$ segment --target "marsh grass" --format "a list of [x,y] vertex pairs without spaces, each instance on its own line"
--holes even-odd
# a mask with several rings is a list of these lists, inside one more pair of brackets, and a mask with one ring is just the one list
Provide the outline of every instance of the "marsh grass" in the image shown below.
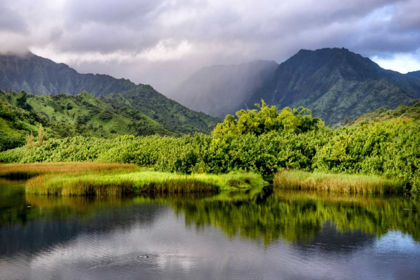
[[69,173],[84,173],[93,171],[100,172],[110,172],[135,171],[139,170],[139,167],[133,164],[115,164],[91,162],[62,162],[60,163],[43,163],[21,164],[0,164],[0,177],[3,177],[13,179],[28,179],[40,175],[46,174]]
[[279,189],[298,189],[311,190],[326,191],[347,193],[368,194],[380,194],[403,193],[405,190],[405,184],[401,181],[395,180],[373,175],[360,175],[338,174],[315,172],[314,173],[302,171],[284,170],[275,174],[273,181],[273,187]]
[[51,174],[42,175],[31,179],[26,183],[26,192],[31,194],[73,196],[81,195],[88,196],[129,195],[143,193],[182,193],[205,192],[218,192],[222,190],[232,190],[247,189],[253,187],[260,187],[266,184],[260,175],[249,173],[232,173],[221,175],[198,174],[188,175],[182,175],[171,173],[144,171],[138,172],[120,172],[102,173],[94,172],[79,174],[75,174],[65,173],[58,176]]

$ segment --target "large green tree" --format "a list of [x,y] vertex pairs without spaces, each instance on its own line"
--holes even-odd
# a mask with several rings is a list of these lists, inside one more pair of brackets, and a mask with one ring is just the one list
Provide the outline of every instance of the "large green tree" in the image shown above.
[[279,112],[275,106],[268,106],[263,99],[260,104],[254,104],[258,109],[239,110],[236,114],[237,118],[231,115],[227,115],[225,119],[221,124],[220,122],[212,133],[215,136],[235,136],[249,134],[259,135],[272,132],[273,131],[282,131],[294,133],[302,133],[317,129],[324,125],[320,118],[313,118],[311,110],[301,107],[294,109],[287,107],[283,109]]

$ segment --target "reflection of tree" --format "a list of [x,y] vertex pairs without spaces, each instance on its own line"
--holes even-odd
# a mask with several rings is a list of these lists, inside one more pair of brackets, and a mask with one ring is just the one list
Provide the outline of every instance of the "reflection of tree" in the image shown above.
[[415,240],[420,241],[420,224],[419,220],[420,216],[418,210],[420,206],[420,200],[407,197],[398,196],[386,197],[371,196],[349,195],[343,195],[331,193],[301,192],[277,192],[275,196],[280,199],[300,201],[301,203],[311,201],[316,203],[318,212],[322,214],[326,220],[330,221],[336,224],[341,231],[359,229],[366,233],[376,234],[379,237],[391,230],[398,230],[404,233],[410,234]]
[[317,212],[316,205],[312,200],[307,203],[297,203],[293,201],[283,201],[272,195],[261,201],[256,199],[244,200],[202,200],[192,204],[187,201],[179,201],[173,204],[177,213],[185,213],[187,225],[195,224],[199,228],[207,225],[211,225],[219,227],[230,237],[238,236],[254,239],[263,238],[265,245],[280,238],[288,240],[305,240],[309,239],[317,232],[321,231],[324,220]]
[[176,212],[185,214],[187,225],[195,224],[198,228],[203,228],[207,225],[219,226],[229,237],[238,236],[253,239],[262,238],[266,245],[280,238],[290,241],[310,241],[315,234],[320,232],[327,221],[335,223],[340,231],[355,230],[359,229],[364,233],[375,234],[379,237],[390,230],[397,230],[411,235],[415,240],[420,241],[420,229],[418,209],[420,205],[419,201],[402,197],[393,197],[387,198],[360,196],[345,196],[336,194],[299,192],[286,192],[282,191],[266,197],[262,200],[253,198],[240,200],[235,199],[229,200],[205,199],[191,203],[187,200],[173,202],[172,204]]
[[[7,193],[0,193],[1,201],[8,201],[13,198],[13,202],[5,209],[0,209],[0,256],[10,256],[24,249],[33,253],[60,243],[69,241],[83,234],[97,233],[104,234],[116,230],[125,230],[135,225],[141,225],[145,227],[153,224],[164,208],[150,203],[151,199],[147,198],[142,198],[100,197],[80,197],[26,196],[23,188],[7,188]],[[30,209],[26,205],[31,205]]]
[[[272,194],[266,189],[260,192],[254,191],[235,193],[225,192],[215,196],[197,194],[185,195],[163,195],[120,198],[122,197],[66,197],[26,196],[23,189],[18,187],[0,188],[0,249],[14,251],[22,240],[30,240],[28,247],[39,248],[43,245],[74,237],[83,232],[96,231],[102,232],[119,227],[128,227],[137,222],[144,224],[152,223],[159,212],[156,204],[171,205],[177,214],[185,215],[186,225],[193,225],[204,230],[208,226],[218,227],[229,237],[237,236],[254,240],[261,239],[267,245],[281,238],[289,241],[308,242],[323,234],[327,222],[333,223],[339,231],[344,232],[349,230],[381,236],[391,230],[397,230],[411,235],[415,240],[420,241],[419,207],[420,201],[404,197],[379,197],[296,191],[279,191]],[[144,216],[140,222],[136,214],[141,209],[151,214]],[[25,226],[25,230],[17,229]]]

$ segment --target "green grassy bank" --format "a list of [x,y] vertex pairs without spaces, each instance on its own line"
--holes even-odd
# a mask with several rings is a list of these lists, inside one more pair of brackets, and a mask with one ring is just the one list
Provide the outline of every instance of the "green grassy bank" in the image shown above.
[[149,171],[140,171],[136,172],[90,172],[78,174],[65,173],[58,176],[55,174],[49,174],[38,176],[29,180],[26,184],[26,192],[31,194],[72,196],[83,195],[121,195],[145,193],[184,193],[207,192],[215,193],[221,191],[241,190],[248,189],[252,187],[261,187],[266,184],[260,175],[249,173],[232,173],[220,175],[198,174],[186,175]]
[[373,194],[380,194],[403,193],[405,190],[405,185],[402,180],[390,179],[384,177],[372,175],[339,174],[319,172],[310,172],[294,170],[283,170],[283,171],[276,173],[273,179],[273,187],[276,189],[298,189],[311,190],[326,191],[348,193]]

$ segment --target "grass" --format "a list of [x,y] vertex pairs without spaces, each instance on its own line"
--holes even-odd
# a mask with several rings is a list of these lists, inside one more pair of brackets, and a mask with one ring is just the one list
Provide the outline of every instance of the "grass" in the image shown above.
[[88,196],[91,195],[125,195],[143,193],[183,193],[206,192],[217,192],[225,190],[234,190],[249,189],[252,187],[263,187],[266,183],[259,174],[247,173],[232,173],[220,175],[206,174],[180,175],[182,174],[156,172],[143,170],[134,165],[122,164],[78,163],[50,163],[48,164],[3,165],[0,174],[10,177],[34,177],[26,182],[26,192],[32,194],[73,196],[80,195]]
[[107,172],[114,171],[112,172],[125,171],[135,171],[139,170],[139,167],[133,164],[114,164],[91,162],[63,162],[59,163],[44,163],[22,164],[0,164],[0,177],[3,177],[15,179],[26,179],[45,174],[70,173],[70,174],[90,172],[91,171],[103,172]]
[[379,194],[402,193],[405,191],[405,186],[403,182],[398,180],[372,175],[360,175],[336,174],[316,172],[312,173],[303,171],[299,171],[283,170],[283,171],[276,173],[273,180],[273,187],[276,189],[299,189],[325,191],[348,193],[369,194]]

